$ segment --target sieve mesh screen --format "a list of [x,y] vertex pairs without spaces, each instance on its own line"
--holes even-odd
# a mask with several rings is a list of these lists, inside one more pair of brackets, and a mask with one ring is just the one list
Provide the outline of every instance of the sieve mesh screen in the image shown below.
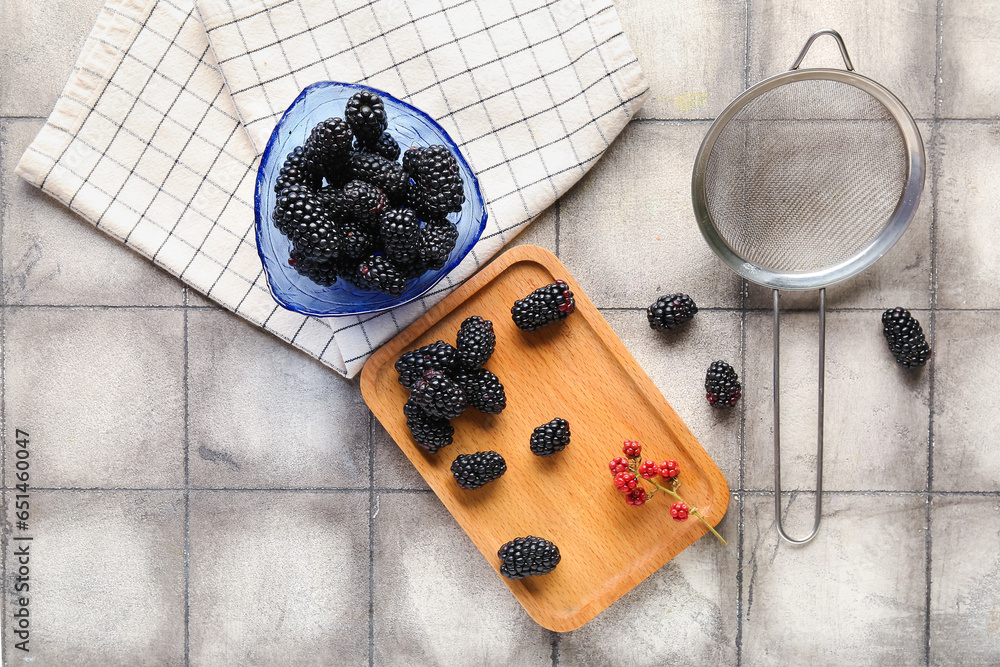
[[805,80],[786,83],[765,92],[748,102],[723,128],[710,152],[704,186],[711,220],[723,240],[748,263],[778,272],[816,271],[846,261],[876,238],[888,224],[906,186],[908,160],[903,136],[892,114],[872,95],[850,84],[827,80]]

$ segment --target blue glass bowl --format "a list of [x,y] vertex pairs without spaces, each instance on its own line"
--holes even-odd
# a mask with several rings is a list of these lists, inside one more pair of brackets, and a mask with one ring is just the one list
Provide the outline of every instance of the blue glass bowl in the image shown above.
[[[276,302],[287,309],[307,315],[326,316],[358,315],[389,310],[417,299],[426,293],[461,262],[480,238],[486,226],[487,213],[478,181],[459,149],[443,128],[422,111],[383,92],[370,87],[334,82],[318,82],[305,88],[287,110],[273,131],[265,150],[257,174],[255,197],[256,241],[270,290]],[[388,129],[402,148],[443,144],[455,154],[463,183],[466,200],[460,212],[450,214],[447,218],[456,224],[459,234],[455,247],[442,270],[427,272],[409,281],[407,290],[398,296],[360,289],[341,279],[332,287],[324,287],[299,274],[287,263],[292,243],[276,229],[272,220],[276,195],[274,185],[287,154],[304,143],[315,124],[331,117],[343,117],[346,103],[355,92],[368,89],[376,91],[383,99],[388,120]]]

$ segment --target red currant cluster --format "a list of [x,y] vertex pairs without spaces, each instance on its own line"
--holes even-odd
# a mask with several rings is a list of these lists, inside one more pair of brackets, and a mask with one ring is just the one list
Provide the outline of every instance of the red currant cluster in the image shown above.
[[[658,492],[662,491],[677,500],[670,508],[670,514],[675,521],[681,522],[686,521],[690,512],[698,517],[724,545],[726,542],[695,508],[689,508],[677,491],[680,484],[678,477],[680,471],[678,463],[673,460],[665,460],[658,464],[651,460],[639,461],[642,449],[639,442],[625,439],[622,450],[627,458],[615,457],[608,463],[614,487],[625,496],[627,504],[634,507],[641,507]],[[655,487],[647,493],[646,489],[640,484],[640,478],[646,480]],[[662,478],[662,482],[670,486],[665,486],[657,481],[657,477]]]

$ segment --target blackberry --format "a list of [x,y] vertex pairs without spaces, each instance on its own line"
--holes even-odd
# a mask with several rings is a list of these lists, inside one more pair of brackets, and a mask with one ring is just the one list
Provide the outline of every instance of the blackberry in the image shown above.
[[931,356],[932,352],[926,340],[919,321],[912,317],[909,311],[900,307],[885,311],[882,316],[883,334],[892,353],[897,363],[909,368],[924,365]]
[[409,265],[419,258],[420,229],[420,222],[413,211],[409,209],[391,209],[382,213],[379,226],[381,235],[385,248],[386,255],[398,266]]
[[724,409],[734,407],[741,396],[741,386],[737,373],[727,362],[719,360],[712,363],[707,373],[705,383],[706,397],[710,405],[715,408]]
[[463,321],[457,334],[456,346],[458,351],[458,361],[468,368],[474,368],[484,365],[495,350],[496,339],[492,322],[479,316],[472,316]]
[[658,297],[656,301],[647,308],[647,317],[651,328],[663,330],[668,330],[676,327],[692,319],[698,309],[691,297],[685,294],[678,293]]
[[316,173],[316,166],[303,147],[295,147],[287,156],[280,170],[273,190],[278,193],[294,185],[300,185],[312,189],[317,189],[321,184],[321,176]]
[[296,252],[292,252],[288,260],[288,264],[294,268],[296,272],[323,286],[331,286],[336,282],[338,275],[338,267],[333,261],[327,260],[317,260],[307,257]]
[[458,238],[458,231],[456,225],[445,219],[428,221],[421,230],[420,243],[418,248],[419,264],[425,270],[438,270],[443,268],[455,246]]
[[369,152],[377,154],[389,160],[394,161],[398,159],[400,154],[400,147],[396,141],[389,132],[384,132],[378,140],[369,146],[364,146],[359,144],[359,148],[365,149]]
[[516,301],[511,310],[512,319],[519,329],[529,332],[533,332],[547,325],[564,319],[575,310],[575,302],[572,292],[564,281],[558,280],[556,282],[537,289],[523,299]]
[[462,414],[467,406],[467,400],[464,392],[458,384],[442,371],[434,370],[427,370],[422,377],[414,382],[411,391],[411,400],[432,416],[448,419],[456,418]]
[[518,579],[530,576],[545,575],[555,569],[561,559],[561,555],[557,546],[550,541],[530,535],[526,537],[519,537],[503,545],[498,551],[498,556],[501,562],[500,569],[500,574],[510,579]]
[[457,354],[456,349],[446,342],[440,340],[422,347],[402,354],[395,364],[395,369],[399,376],[399,383],[407,389],[411,389],[415,381],[421,378],[426,370],[448,371],[455,365]]
[[305,151],[314,163],[331,184],[339,184],[345,181],[347,172],[345,163],[353,145],[353,134],[347,122],[337,117],[327,119],[314,126],[305,144]]
[[363,146],[371,146],[378,143],[387,127],[387,118],[383,102],[378,94],[369,90],[363,90],[354,94],[347,103],[345,110],[345,115],[348,125]]
[[367,226],[363,223],[352,220],[344,220],[337,224],[340,253],[341,257],[357,260],[370,254],[373,249],[374,239]]
[[361,180],[376,186],[384,193],[389,200],[395,203],[404,203],[408,185],[408,176],[400,164],[379,155],[370,153],[353,153],[349,158],[347,166],[353,179]]
[[361,262],[358,268],[358,273],[363,285],[369,289],[395,296],[402,294],[406,290],[407,282],[406,276],[381,253],[376,253]]
[[464,370],[453,371],[452,377],[463,390],[469,405],[479,411],[488,414],[499,414],[506,408],[506,397],[504,388],[496,375],[486,369],[478,368],[470,370]]
[[352,180],[343,186],[341,196],[332,195],[331,199],[334,205],[342,215],[370,224],[376,221],[387,205],[387,201],[385,195],[378,187],[360,180]]
[[530,449],[536,455],[542,457],[548,457],[563,450],[570,443],[570,433],[568,421],[561,418],[556,418],[547,423],[535,428],[530,439]]
[[292,227],[304,222],[308,223],[321,218],[326,219],[325,208],[317,197],[314,191],[304,185],[293,185],[280,192],[276,199],[272,219],[277,229],[286,236],[290,236]]
[[324,208],[314,203],[315,209],[311,214],[304,209],[291,212],[286,219],[287,233],[292,242],[294,249],[301,255],[316,260],[323,261],[338,257],[340,250],[340,242],[337,229]]
[[431,416],[410,399],[404,406],[403,411],[406,418],[406,423],[415,442],[432,454],[453,442],[454,429],[448,420]]
[[452,463],[451,470],[456,481],[461,488],[469,490],[477,489],[501,477],[507,470],[506,462],[500,454],[494,451],[488,451],[459,455]]
[[465,199],[461,177],[456,159],[449,149],[442,145],[434,145],[426,147],[411,148],[403,153],[403,166],[411,180],[408,195],[410,203],[417,211],[431,217],[438,217],[460,210]]

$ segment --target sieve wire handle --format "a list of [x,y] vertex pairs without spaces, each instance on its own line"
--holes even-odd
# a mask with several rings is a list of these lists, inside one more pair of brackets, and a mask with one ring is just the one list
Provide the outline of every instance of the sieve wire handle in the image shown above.
[[846,46],[842,37],[836,30],[830,28],[826,28],[816,31],[811,35],[790,69],[795,70],[799,68],[807,53],[814,42],[817,38],[824,35],[828,35],[834,38],[838,45],[846,67],[847,71],[854,71],[853,65],[847,51]]
[[776,288],[773,292],[774,316],[773,404],[774,412],[774,474],[776,527],[779,534],[784,540],[794,544],[804,544],[810,542],[817,534],[821,520],[824,402],[825,348],[825,289],[820,289],[819,324],[819,369],[818,392],[817,468],[816,483],[815,515],[813,528],[806,537],[799,539],[790,537],[785,531],[782,525],[780,457],[780,441],[779,376],[780,365],[779,348],[779,292]]

